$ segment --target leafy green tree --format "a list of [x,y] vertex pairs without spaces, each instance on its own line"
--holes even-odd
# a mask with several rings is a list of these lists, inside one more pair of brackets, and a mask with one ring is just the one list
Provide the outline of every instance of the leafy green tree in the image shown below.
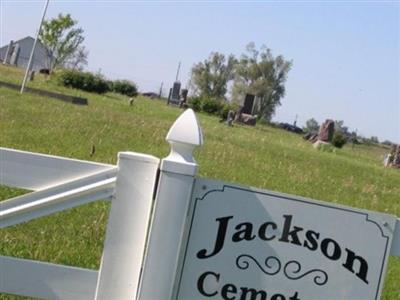
[[280,101],[285,94],[285,84],[287,77],[292,65],[292,61],[286,61],[282,55],[274,57],[270,49],[263,45],[260,50],[257,50],[254,43],[250,43],[246,48],[246,53],[242,55],[235,68],[235,78],[232,93],[233,98],[235,103],[241,101],[246,93],[254,94],[260,101],[256,107],[256,112],[259,118],[270,121],[275,112],[276,107],[281,104]]
[[306,132],[314,133],[318,133],[320,125],[319,126],[318,122],[313,118],[310,119],[306,121],[306,127],[305,125],[304,129]]
[[63,15],[59,13],[58,17],[44,21],[39,37],[42,44],[46,47],[48,60],[47,65],[50,71],[52,71],[56,68],[65,66],[70,60],[74,58],[74,55],[79,55],[82,62],[82,55],[86,60],[87,54],[85,51],[78,53],[82,49],[81,44],[84,42],[83,29],[76,26],[78,21],[73,20],[70,14]]
[[192,83],[195,89],[200,96],[210,98],[219,99],[223,99],[227,91],[227,82],[233,78],[233,68],[236,62],[235,58],[231,55],[227,57],[223,54],[216,52],[210,54],[208,59],[196,64],[192,68]]

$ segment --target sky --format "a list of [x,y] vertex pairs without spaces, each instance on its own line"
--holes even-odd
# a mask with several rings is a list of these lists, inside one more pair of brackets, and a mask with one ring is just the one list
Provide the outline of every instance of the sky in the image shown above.
[[[400,1],[96,1],[50,0],[46,18],[54,17],[61,13],[70,13],[84,30],[85,40],[84,45],[89,51],[88,70],[102,73],[110,79],[124,78],[136,82],[141,92],[150,91],[158,92],[162,81],[165,95],[175,79],[178,63],[182,63],[179,79],[184,87],[189,83],[191,66],[207,58],[214,51],[241,57],[248,43],[254,42],[258,48],[265,44],[276,55],[282,55],[293,63],[286,85],[286,93],[273,121],[293,123],[297,115],[297,125],[304,125],[309,118],[314,118],[320,123],[326,119],[343,120],[347,127],[366,137],[377,136],[382,141],[387,139],[400,144]],[[45,1],[0,0],[0,44],[5,45],[11,40],[17,40],[28,35],[35,36],[38,28]]]

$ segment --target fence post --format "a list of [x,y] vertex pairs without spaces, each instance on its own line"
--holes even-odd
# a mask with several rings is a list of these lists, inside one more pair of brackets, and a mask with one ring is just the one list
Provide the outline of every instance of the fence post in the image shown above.
[[173,299],[176,279],[180,266],[180,254],[185,236],[186,222],[195,175],[197,171],[197,165],[192,154],[195,147],[203,144],[201,129],[193,111],[189,108],[178,118],[171,128],[166,138],[171,146],[171,152],[168,157],[164,158],[161,163],[161,170],[153,218],[140,286],[138,299],[144,300],[151,299]]
[[154,189],[159,162],[159,159],[153,156],[129,152],[120,152],[118,155],[118,170],[116,182],[115,196],[112,201],[101,264],[98,279],[95,299],[134,299],[136,298],[148,229]]

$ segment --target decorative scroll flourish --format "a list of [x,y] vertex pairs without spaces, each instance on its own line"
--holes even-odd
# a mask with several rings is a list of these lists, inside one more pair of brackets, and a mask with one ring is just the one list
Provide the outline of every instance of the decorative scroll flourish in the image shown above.
[[[264,266],[255,258],[253,256],[246,254],[242,254],[237,257],[236,261],[236,265],[239,269],[244,270],[248,269],[250,267],[250,263],[253,262],[261,271],[267,275],[273,276],[279,273],[281,270],[282,265],[280,260],[274,256],[270,256],[266,258],[264,262]],[[313,280],[315,284],[321,286],[326,284],[328,280],[328,276],[326,272],[320,269],[313,269],[303,273],[303,274],[300,273],[302,268],[300,262],[293,260],[286,263],[283,268],[283,272],[286,277],[291,280],[297,280],[302,278],[312,273],[314,276]]]
[[288,262],[287,262],[284,267],[284,273],[286,277],[293,280],[297,280],[302,278],[310,274],[314,273],[314,283],[321,286],[325,284],[328,280],[328,276],[326,272],[320,269],[313,269],[306,272],[302,274],[298,274],[301,272],[301,266],[299,262],[293,260]]
[[267,257],[264,262],[265,266],[265,267],[260,264],[255,258],[250,255],[245,254],[239,255],[236,260],[236,266],[240,269],[245,270],[243,269],[248,269],[250,265],[250,261],[252,261],[259,267],[262,272],[268,275],[276,275],[281,269],[281,264],[280,260],[276,257],[272,256]]

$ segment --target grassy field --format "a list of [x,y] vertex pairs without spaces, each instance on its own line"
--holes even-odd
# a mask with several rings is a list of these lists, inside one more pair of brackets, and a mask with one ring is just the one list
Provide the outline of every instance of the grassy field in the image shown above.
[[[312,198],[396,215],[400,217],[400,171],[382,168],[382,157],[387,150],[378,146],[356,145],[354,149],[350,146],[332,153],[317,151],[299,136],[267,126],[248,127],[236,126],[231,128],[219,123],[217,118],[199,113],[206,143],[195,155],[200,167],[199,176],[223,180]],[[118,152],[127,150],[151,154],[161,158],[168,154],[169,147],[165,139],[168,130],[181,111],[176,108],[167,107],[165,103],[140,97],[130,107],[127,98],[116,94],[96,95],[56,86],[54,82],[39,76],[29,86],[45,88],[88,98],[89,106],[78,106],[52,99],[27,94],[21,95],[15,91],[0,87],[0,146],[115,164]],[[90,268],[99,268],[102,246],[109,205],[103,202],[97,202],[0,231],[0,254]],[[391,257],[382,299],[400,299],[400,258]],[[20,70],[0,66],[0,80],[18,83],[22,77]],[[6,199],[22,193],[24,191],[0,187],[0,199]],[[12,296],[0,295],[0,299],[18,299]],[[95,155],[90,156],[92,145],[96,147]]]

